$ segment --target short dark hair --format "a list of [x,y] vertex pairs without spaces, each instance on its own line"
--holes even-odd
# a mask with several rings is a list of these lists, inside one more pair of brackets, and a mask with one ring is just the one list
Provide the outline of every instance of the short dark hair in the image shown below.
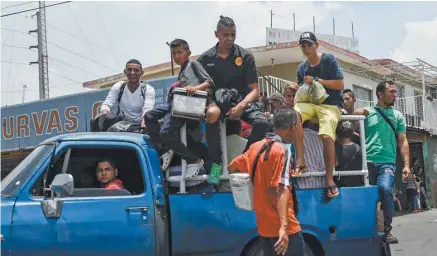
[[128,61],[125,66],[127,69],[128,64],[135,64],[140,65],[141,70],[142,69],[142,65],[140,61],[139,63],[139,61],[135,59],[132,59]]
[[352,138],[354,130],[353,123],[349,121],[340,121],[338,124],[336,132],[339,139],[350,138]]
[[97,168],[100,163],[107,162],[110,164],[113,169],[116,169],[117,168],[115,162],[113,160],[105,158],[106,159],[101,159],[96,162],[96,170]]
[[170,44],[170,48],[182,47],[186,50],[189,51],[190,49],[188,44],[186,40],[176,38],[176,39],[173,40]]
[[297,122],[297,114],[296,112],[293,108],[289,107],[282,107],[277,110],[273,117],[273,124],[274,130],[282,129],[286,129],[288,128]]
[[217,24],[217,30],[219,30],[224,27],[234,27],[235,25],[234,20],[232,18],[223,16],[222,14],[220,17],[220,19]]
[[378,93],[379,92],[383,92],[384,94],[387,87],[387,85],[393,85],[395,84],[394,81],[389,80],[385,80],[380,82],[379,82],[376,88],[376,94],[377,98],[379,98]]
[[351,94],[353,99],[355,99],[355,96],[353,91],[349,89],[345,89],[343,92],[343,95],[347,93],[350,93]]

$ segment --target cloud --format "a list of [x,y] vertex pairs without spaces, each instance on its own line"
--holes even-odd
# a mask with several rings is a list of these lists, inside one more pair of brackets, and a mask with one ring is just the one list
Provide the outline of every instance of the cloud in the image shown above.
[[437,53],[436,49],[437,43],[437,17],[430,21],[414,22],[409,22],[405,24],[405,36],[400,44],[400,46],[394,49],[391,55],[393,59],[399,62],[403,62],[412,61],[418,58],[437,66]]

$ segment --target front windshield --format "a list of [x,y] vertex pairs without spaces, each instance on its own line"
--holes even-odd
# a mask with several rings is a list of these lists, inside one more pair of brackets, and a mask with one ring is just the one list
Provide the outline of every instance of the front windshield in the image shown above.
[[17,166],[1,181],[1,195],[5,197],[11,196],[23,183],[29,176],[36,167],[40,165],[47,155],[52,151],[53,145],[41,145],[37,147]]

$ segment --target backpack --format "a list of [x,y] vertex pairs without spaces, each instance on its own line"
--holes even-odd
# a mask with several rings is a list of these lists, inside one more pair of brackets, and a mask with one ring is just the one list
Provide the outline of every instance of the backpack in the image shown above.
[[[254,180],[256,173],[256,169],[258,162],[258,161],[262,154],[263,153],[265,152],[263,160],[266,161],[268,160],[271,148],[274,143],[279,142],[274,139],[272,139],[264,144],[259,151],[256,156],[252,167],[252,182],[254,185]],[[299,202],[297,196],[296,189],[296,185],[297,183],[295,178],[291,176],[291,181],[290,185],[291,189],[291,193],[292,199],[294,203],[293,208],[295,216],[296,217],[298,216],[299,212]],[[288,157],[286,164],[290,162],[291,152],[289,152]]]

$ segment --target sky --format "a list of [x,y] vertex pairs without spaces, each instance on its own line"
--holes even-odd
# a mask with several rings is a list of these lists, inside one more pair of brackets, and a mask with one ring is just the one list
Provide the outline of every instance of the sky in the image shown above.
[[[270,9],[273,13],[273,28],[293,29],[293,13],[296,13],[296,30],[303,31],[312,30],[312,16],[315,15],[316,33],[331,34],[333,17],[336,25],[336,35],[352,37],[351,22],[354,22],[354,34],[359,40],[360,55],[369,59],[390,58],[400,62],[412,61],[419,57],[437,67],[437,2],[272,2],[266,1],[254,2],[90,2],[74,2],[46,8],[49,67],[50,97],[54,97],[89,90],[82,87],[83,82],[121,73],[127,60],[135,58],[141,61],[144,67],[170,61],[169,51],[166,42],[176,38],[182,38],[188,41],[194,55],[200,54],[211,47],[216,43],[214,31],[220,15],[232,17],[237,25],[237,44],[246,47],[266,45],[266,27],[270,26]],[[36,28],[36,17],[32,17],[34,11],[1,18],[1,106],[22,103],[23,85],[27,85],[24,102],[38,100],[38,69],[36,65],[30,66],[29,62],[37,60],[37,51],[28,49],[29,45],[37,45],[37,38],[27,32]],[[7,2],[1,1],[1,15],[37,7],[38,3],[34,2],[11,7],[21,2]],[[55,3],[46,1],[47,5]]]

